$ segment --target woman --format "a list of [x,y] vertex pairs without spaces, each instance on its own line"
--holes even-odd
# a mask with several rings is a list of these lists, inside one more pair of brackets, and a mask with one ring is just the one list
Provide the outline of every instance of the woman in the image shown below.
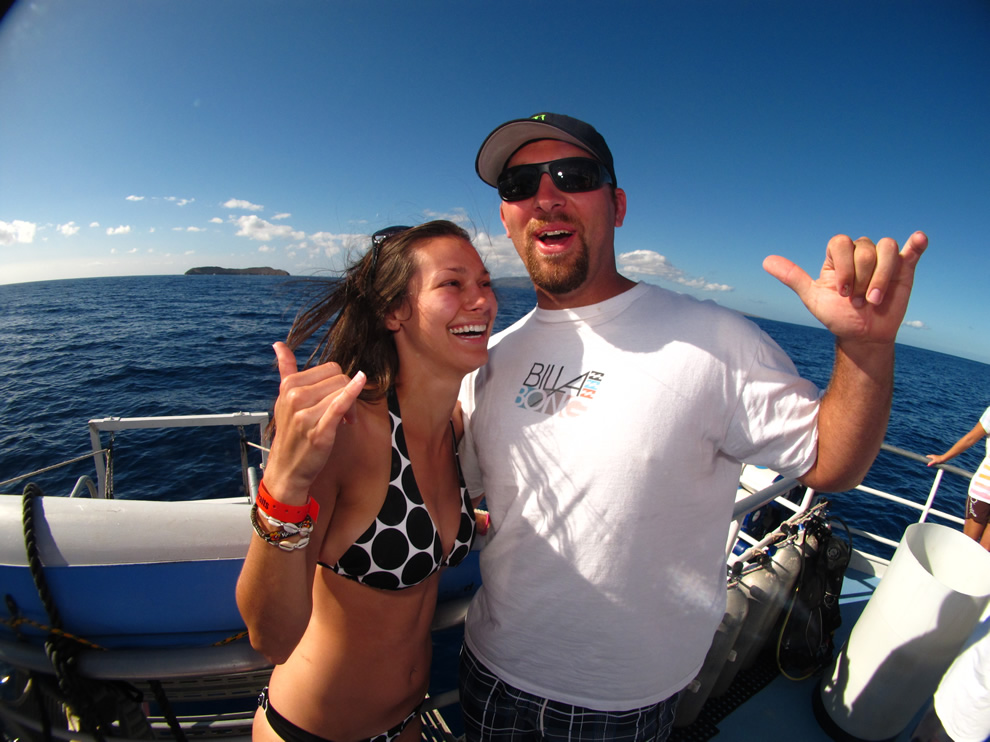
[[[276,665],[255,717],[253,739],[294,741],[415,740],[421,735],[417,711],[427,690],[431,656],[431,628],[441,568],[454,565],[467,556],[475,530],[475,514],[460,476],[455,447],[462,431],[455,407],[461,378],[487,361],[487,343],[497,309],[489,275],[465,231],[448,221],[433,221],[414,228],[397,227],[375,234],[371,248],[324,297],[295,319],[287,343],[274,345],[282,384],[274,410],[275,434],[253,519],[259,536],[253,539],[237,586],[237,601],[253,645]],[[292,351],[333,319],[301,372]]]
[[[986,528],[990,515],[990,440],[988,440],[986,455],[970,483],[966,507],[966,515],[963,532],[981,544],[985,549],[990,550],[990,529]],[[930,454],[926,456],[930,460],[928,467],[944,463],[968,449],[988,435],[990,428],[990,407],[988,407],[974,428],[961,438],[945,453],[936,455]]]

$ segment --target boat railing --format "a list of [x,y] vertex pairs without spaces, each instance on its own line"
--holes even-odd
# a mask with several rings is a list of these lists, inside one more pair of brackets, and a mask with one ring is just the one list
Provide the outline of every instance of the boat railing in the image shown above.
[[70,498],[79,496],[84,490],[88,490],[89,498],[97,498],[99,495],[97,487],[90,476],[80,476],[77,480],[75,485],[69,496]]
[[[29,472],[18,475],[0,482],[0,488],[6,487],[13,484],[18,484],[27,479],[88,459],[93,455],[93,452],[75,457],[59,463]],[[83,480],[89,480],[90,485],[92,482],[91,478],[87,477],[80,477],[73,490],[73,496],[77,495],[81,490],[83,486],[90,486]],[[105,453],[104,449],[95,453]]]
[[[726,559],[730,565],[740,557],[732,552],[738,540],[747,545],[749,554],[772,543],[775,537],[772,533],[760,541],[748,536],[743,528],[744,518],[773,501],[795,513],[795,519],[811,505],[816,492],[808,487],[798,502],[787,497],[799,483],[794,479],[782,479],[763,489],[738,499],[735,505],[727,544]],[[926,522],[933,517],[958,525],[964,524],[963,518],[934,506],[937,495],[946,473],[969,480],[974,473],[950,464],[940,464],[930,468],[927,457],[884,442],[881,450],[910,461],[923,464],[933,479],[923,503],[861,484],[853,490],[874,498],[890,502],[917,512],[916,523]],[[875,545],[895,549],[898,543],[879,534],[843,524],[856,539],[856,551],[854,567],[868,574],[882,574],[890,560]],[[863,540],[872,545],[864,548]]]
[[[104,455],[105,449],[102,442],[101,432],[109,432],[113,434],[123,430],[229,426],[240,428],[242,433],[241,460],[242,479],[246,492],[256,492],[257,484],[257,474],[253,467],[249,466],[247,452],[247,443],[243,433],[245,426],[258,425],[259,440],[265,440],[265,431],[269,418],[268,412],[233,412],[235,413],[171,416],[143,417],[110,417],[91,419],[88,423],[92,448],[91,452],[96,470],[98,483],[97,496],[103,498],[108,496],[108,472]],[[262,469],[267,462],[267,448],[256,446],[261,452]]]

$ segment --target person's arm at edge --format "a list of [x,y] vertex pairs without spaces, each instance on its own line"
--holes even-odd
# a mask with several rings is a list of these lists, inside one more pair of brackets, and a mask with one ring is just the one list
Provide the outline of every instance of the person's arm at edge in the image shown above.
[[977,423],[975,427],[957,441],[949,450],[942,454],[934,455],[929,453],[926,457],[930,459],[928,466],[932,466],[943,463],[957,456],[971,447],[987,436],[987,432],[981,423]]

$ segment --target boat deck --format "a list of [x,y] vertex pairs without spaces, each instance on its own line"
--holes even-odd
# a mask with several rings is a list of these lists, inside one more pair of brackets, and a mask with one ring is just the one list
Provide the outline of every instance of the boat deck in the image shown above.
[[[672,742],[700,742],[711,739],[721,742],[748,742],[756,737],[770,736],[769,730],[777,730],[772,734],[807,742],[826,742],[837,739],[852,739],[833,727],[830,734],[817,720],[814,709],[814,699],[819,692],[821,674],[799,681],[792,680],[779,673],[771,660],[760,663],[746,673],[740,673],[734,686],[721,699],[710,699],[693,725],[675,729],[671,737]],[[834,637],[836,652],[843,646],[879,581],[877,577],[850,569],[845,573],[840,601],[842,622]],[[926,711],[927,707],[920,709],[907,727],[891,742],[909,742],[911,735]]]
[[[721,697],[709,700],[693,724],[675,729],[670,740],[674,742],[701,742],[712,739],[729,742],[763,736],[770,730],[784,730],[787,738],[810,742],[842,739],[841,734],[829,733],[816,721],[813,698],[818,694],[820,675],[798,681],[791,680],[779,673],[772,659],[763,659],[752,668],[739,674],[734,684]],[[173,704],[188,738],[219,738],[247,742],[253,708],[242,703],[224,713],[217,714],[216,704],[223,697],[249,697],[265,680],[266,670],[244,674],[240,683],[236,677],[226,676],[219,682],[203,679],[165,681],[163,689]],[[851,568],[845,572],[841,598],[842,623],[835,635],[836,652],[845,643],[880,579]],[[435,695],[456,687],[456,665],[462,627],[454,620],[435,635],[437,651],[435,667],[444,668],[431,692]],[[424,713],[423,739],[429,742],[453,742],[462,738],[463,730],[455,695],[454,704]],[[149,716],[154,738],[165,739],[173,737],[164,718],[153,711]],[[908,726],[895,738],[896,742],[908,742],[926,709],[922,707]],[[210,714],[198,719],[194,701],[207,701],[212,707]],[[56,732],[56,736],[65,739],[85,739],[85,734]],[[152,688],[143,688],[147,700],[153,698]],[[211,681],[219,687],[210,689]]]

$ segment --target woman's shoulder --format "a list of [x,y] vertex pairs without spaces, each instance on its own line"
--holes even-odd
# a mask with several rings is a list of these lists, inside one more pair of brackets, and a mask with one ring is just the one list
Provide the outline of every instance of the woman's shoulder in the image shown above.
[[356,413],[352,422],[338,424],[333,448],[322,470],[315,480],[309,494],[320,503],[322,533],[341,518],[331,516],[343,509],[348,510],[367,497],[369,489],[381,481],[387,482],[391,465],[390,434],[387,412],[380,404],[357,401]]

